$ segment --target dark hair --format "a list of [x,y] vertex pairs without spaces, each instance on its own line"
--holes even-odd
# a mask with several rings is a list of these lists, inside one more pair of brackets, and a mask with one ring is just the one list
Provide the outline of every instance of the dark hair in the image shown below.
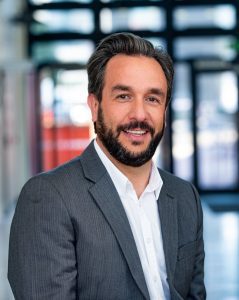
[[154,47],[151,42],[142,38],[131,33],[117,33],[110,35],[101,41],[91,56],[87,64],[88,82],[88,92],[94,94],[100,103],[102,96],[102,92],[104,85],[104,78],[106,66],[108,61],[114,56],[118,54],[123,54],[133,56],[138,55],[142,55],[150,58],[154,58],[161,66],[163,70],[167,80],[167,105],[170,100],[172,91],[172,85],[174,72],[173,65],[172,61],[169,55],[163,48],[159,47]]

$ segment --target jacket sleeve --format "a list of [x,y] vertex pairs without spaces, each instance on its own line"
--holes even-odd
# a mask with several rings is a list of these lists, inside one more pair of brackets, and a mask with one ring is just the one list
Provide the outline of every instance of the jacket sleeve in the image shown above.
[[204,262],[205,254],[204,250],[203,231],[203,216],[201,204],[198,193],[197,193],[196,189],[192,186],[196,201],[197,207],[198,222],[197,241],[197,250],[195,259],[193,275],[190,287],[190,290],[187,299],[194,300],[202,300],[206,299],[206,291],[204,281]]
[[77,299],[76,278],[77,276],[74,233],[73,225],[66,207],[57,189],[43,176],[39,176],[30,180],[24,187],[20,195],[12,222],[10,234],[9,253],[8,278],[14,295],[16,300],[40,299],[43,300]]

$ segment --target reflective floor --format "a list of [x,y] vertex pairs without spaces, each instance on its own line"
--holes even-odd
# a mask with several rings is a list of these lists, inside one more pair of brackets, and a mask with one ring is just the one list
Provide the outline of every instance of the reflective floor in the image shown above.
[[207,290],[208,300],[239,300],[239,212],[213,212],[208,206],[204,205],[204,233],[206,257],[205,264],[205,279]]
[[[204,219],[204,231],[206,256],[205,269],[205,278],[208,296],[207,300],[239,300],[239,211],[229,212],[214,212],[203,201]],[[9,228],[13,212],[12,211],[0,220],[0,300],[11,300],[13,299],[8,282],[6,278]]]

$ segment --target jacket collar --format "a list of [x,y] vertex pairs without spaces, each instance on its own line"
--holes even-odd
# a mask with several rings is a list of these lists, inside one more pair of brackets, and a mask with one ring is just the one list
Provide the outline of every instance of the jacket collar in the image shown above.
[[[92,141],[80,158],[84,174],[86,178],[94,183],[89,191],[98,205],[114,232],[123,253],[128,264],[130,270],[135,281],[145,298],[149,300],[149,295],[139,257],[129,222],[118,194],[108,173],[96,152]],[[171,191],[170,183],[163,171],[159,171],[163,181],[163,186],[160,193],[158,201],[158,207],[161,225],[165,258],[168,278],[170,287],[172,284],[176,262],[178,242],[177,206],[176,196]]]
[[166,177],[164,171],[160,170],[160,173],[163,180],[163,186],[159,197],[158,206],[159,214],[160,218],[163,243],[166,264],[168,280],[171,287],[173,283],[173,279],[176,263],[178,248],[178,227],[177,204],[177,197],[173,191],[172,193],[172,184],[167,175]]
[[107,221],[111,227],[114,233],[134,279],[138,287],[146,299],[150,299],[139,257],[134,239],[129,222],[118,194],[111,179],[96,152],[92,141],[80,158],[84,174],[86,178],[94,183],[89,190],[93,198],[104,215]]

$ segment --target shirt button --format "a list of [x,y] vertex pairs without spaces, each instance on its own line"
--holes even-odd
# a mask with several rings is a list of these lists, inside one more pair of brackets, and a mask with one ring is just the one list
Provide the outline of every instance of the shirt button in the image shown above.
[[157,282],[157,276],[154,276],[153,279],[154,282]]
[[148,237],[146,241],[148,245],[149,244],[151,243],[151,239],[149,238]]

